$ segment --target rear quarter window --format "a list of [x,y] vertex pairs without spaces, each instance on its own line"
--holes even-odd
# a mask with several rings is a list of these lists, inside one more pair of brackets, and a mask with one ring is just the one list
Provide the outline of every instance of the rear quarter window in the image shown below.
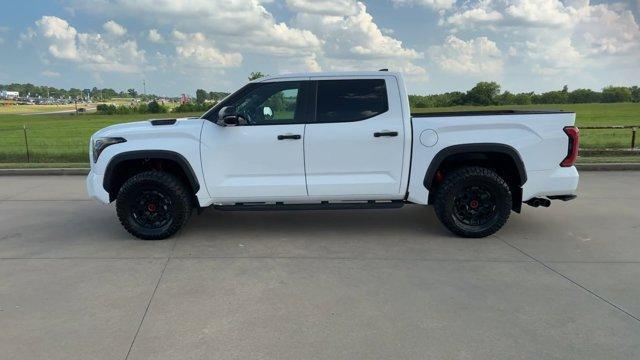
[[355,80],[319,80],[317,94],[317,107],[316,122],[326,123],[337,122],[350,122],[364,120],[382,114],[389,110],[385,79],[365,79],[359,80]]

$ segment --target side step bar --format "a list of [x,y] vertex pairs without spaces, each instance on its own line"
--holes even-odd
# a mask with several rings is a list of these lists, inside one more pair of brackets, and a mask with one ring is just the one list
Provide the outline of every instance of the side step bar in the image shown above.
[[237,203],[233,205],[213,205],[214,209],[226,211],[257,211],[290,210],[335,210],[358,209],[380,209],[401,208],[404,204],[404,200],[398,200],[396,201],[388,201],[384,202],[378,201],[371,201],[355,203],[332,203],[324,201],[320,203],[306,204],[291,204],[277,203],[273,204],[259,203]]

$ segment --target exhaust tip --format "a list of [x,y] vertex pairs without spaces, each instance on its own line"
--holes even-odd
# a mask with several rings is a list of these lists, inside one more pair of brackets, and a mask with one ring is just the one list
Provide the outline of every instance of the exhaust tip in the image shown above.
[[534,207],[540,207],[540,206],[544,207],[548,207],[551,205],[551,201],[549,199],[539,198],[532,198],[525,202],[528,205]]

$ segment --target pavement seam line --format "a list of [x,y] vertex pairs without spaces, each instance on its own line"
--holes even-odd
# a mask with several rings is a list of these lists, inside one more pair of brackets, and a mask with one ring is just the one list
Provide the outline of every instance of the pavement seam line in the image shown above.
[[12,201],[14,198],[27,193],[41,186],[40,184],[32,186],[31,186],[24,190],[17,193],[12,194],[7,197],[0,200],[0,203],[9,202],[7,201]]
[[[201,259],[222,260],[247,259],[253,259],[258,260],[262,259],[283,260],[319,260],[352,261],[405,261],[428,262],[456,262],[479,263],[533,263],[536,261],[529,259],[518,260],[484,259],[455,259],[445,258],[441,259],[431,258],[382,258],[376,257],[368,258],[364,257],[360,258],[348,257],[317,257],[307,256],[303,257],[297,256],[171,256],[171,259],[184,260],[197,260]],[[0,257],[0,261],[5,260],[130,260],[153,259],[164,259],[167,257],[161,257]]]
[[518,247],[501,238],[494,234],[494,238],[495,237],[504,243],[520,252],[533,260],[537,263],[573,284],[578,287],[600,300],[637,321],[640,322],[640,318],[632,314],[626,310],[600,295],[567,276],[563,274],[557,270],[553,268],[546,263],[529,254]]
[[125,357],[125,360],[128,359],[134,344],[141,329],[143,323],[145,319],[151,303],[156,293],[163,276],[168,264],[171,259],[170,255],[166,261],[161,272],[154,289],[149,299],[146,307],[142,317],[132,341]]
[[144,313],[136,332],[129,348],[125,357],[125,360],[128,359],[134,344],[136,340],[150,306],[153,299],[154,298],[165,271],[171,259],[175,248],[177,244],[178,237],[174,237],[173,245],[159,277],[153,292],[148,302]]

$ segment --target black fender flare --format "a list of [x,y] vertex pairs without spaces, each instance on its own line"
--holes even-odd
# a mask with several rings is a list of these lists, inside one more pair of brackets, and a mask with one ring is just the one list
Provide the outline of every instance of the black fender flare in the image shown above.
[[450,146],[443,149],[438,152],[433,159],[426,172],[423,184],[429,191],[436,173],[436,172],[444,160],[448,157],[454,155],[466,153],[498,153],[507,155],[512,158],[516,166],[519,178],[519,185],[521,186],[525,184],[527,180],[527,173],[523,162],[518,151],[509,145],[497,143],[474,143],[472,144],[463,144]]
[[108,192],[110,192],[112,178],[117,165],[124,161],[132,160],[155,159],[163,159],[173,161],[179,165],[182,169],[189,182],[194,194],[198,192],[200,188],[199,182],[192,167],[186,158],[182,155],[176,152],[167,150],[139,150],[120,153],[111,158],[105,170],[103,178],[103,188]]

